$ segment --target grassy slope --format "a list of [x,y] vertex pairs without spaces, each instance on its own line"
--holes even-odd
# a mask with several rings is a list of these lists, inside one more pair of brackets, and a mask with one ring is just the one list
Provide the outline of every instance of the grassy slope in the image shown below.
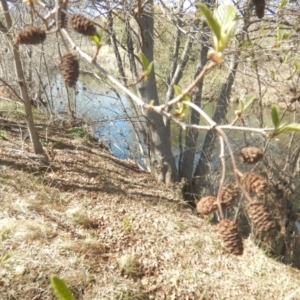
[[[35,155],[30,154],[29,142],[25,143],[23,153],[19,135],[19,124],[1,118],[0,167],[1,210],[0,215],[0,251],[2,258],[0,265],[0,300],[17,299],[54,299],[49,283],[49,275],[55,274],[65,279],[77,299],[240,299],[300,299],[300,272],[270,259],[249,240],[245,240],[245,254],[240,258],[225,253],[214,227],[180,205],[180,201],[172,191],[154,181],[149,174],[142,172],[132,163],[119,160],[99,146],[67,134],[56,124],[52,124],[47,133],[48,150],[52,157],[51,167],[46,169]],[[46,140],[45,131],[41,131],[41,137]],[[6,260],[2,257],[6,255],[11,256]]]

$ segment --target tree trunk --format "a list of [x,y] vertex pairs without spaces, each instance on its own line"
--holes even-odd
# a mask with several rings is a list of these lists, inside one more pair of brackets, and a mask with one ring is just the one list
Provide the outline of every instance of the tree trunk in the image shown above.
[[[171,150],[171,145],[170,136],[163,120],[162,116],[149,110],[148,109],[145,113],[148,123],[147,143],[150,157],[151,172],[158,181],[164,182],[167,184],[178,180],[178,174],[174,157]],[[154,48],[153,31],[153,0],[151,0],[143,9],[143,11],[138,12],[135,17],[139,34],[140,42],[140,49],[147,58],[150,63],[154,58],[153,52]],[[156,80],[154,67],[147,79],[139,83],[137,87],[139,96],[147,103],[153,100],[155,105],[159,105]]]
[[[23,100],[25,116],[26,121],[31,140],[33,145],[34,153],[37,154],[45,154],[42,146],[39,140],[38,133],[35,126],[33,118],[31,103],[30,97],[29,97],[25,79],[21,60],[19,47],[15,44],[13,47],[14,62],[16,75],[20,90],[21,96]],[[7,24],[7,29],[11,29],[12,25],[12,21],[9,12],[8,6],[6,0],[1,0],[1,2]]]
[[[192,177],[193,170],[197,143],[198,134],[198,130],[190,128],[188,128],[186,132],[186,140],[185,147],[181,164],[181,171],[180,176],[186,178],[190,181]],[[199,50],[199,61],[197,69],[194,78],[196,78],[202,70],[205,65],[207,61],[207,57],[209,38],[209,29],[205,21],[202,26],[200,41],[201,46]],[[202,97],[203,81],[201,81],[198,86],[194,90],[192,96],[192,102],[193,102],[200,107]],[[190,124],[199,124],[200,118],[199,114],[195,110],[191,110]]]
[[[210,165],[212,156],[212,152],[215,145],[216,135],[214,131],[210,130],[206,134],[202,148],[200,153],[200,157],[195,170],[194,175],[193,185],[191,190],[194,197],[198,197],[201,193],[202,188],[206,186],[207,182],[207,178],[210,170]],[[233,54],[229,69],[227,74],[226,79],[222,86],[216,109],[213,116],[213,120],[218,124],[224,119],[227,111],[229,97],[231,90],[232,86],[234,82],[239,61],[239,50]],[[244,24],[241,30],[239,35],[237,35],[238,44],[237,49],[239,49],[250,24],[250,14],[252,2],[251,0],[247,0],[243,12]]]

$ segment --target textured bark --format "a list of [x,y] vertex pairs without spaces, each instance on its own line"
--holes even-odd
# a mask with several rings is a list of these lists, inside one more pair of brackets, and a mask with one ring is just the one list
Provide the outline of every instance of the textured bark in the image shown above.
[[[16,75],[20,90],[22,100],[24,105],[25,117],[33,147],[35,154],[45,154],[45,153],[39,139],[38,133],[35,126],[33,118],[31,102],[28,92],[24,75],[23,68],[20,56],[20,51],[18,46],[14,45],[13,49],[14,61]],[[9,13],[9,9],[6,0],[1,0],[1,2],[5,17],[8,29],[12,28],[12,21]]]
[[[217,135],[213,130],[207,131],[204,141],[203,146],[200,153],[200,158],[197,165],[194,175],[197,179],[197,183],[195,185],[194,194],[200,194],[201,190],[206,184],[207,176],[209,172],[210,168],[210,164],[212,156],[212,152],[215,146],[215,142]],[[226,115],[228,105],[228,101],[232,86],[233,85],[238,65],[238,54],[234,54],[230,65],[226,79],[222,86],[221,91],[215,111],[213,116],[213,120],[219,125]]]
[[[216,137],[216,133],[210,129],[206,134],[202,148],[200,153],[200,157],[195,170],[192,190],[192,194],[196,196],[200,195],[202,188],[206,186],[207,181],[207,177],[209,173],[210,169],[210,165],[212,157],[212,153],[215,146]],[[239,60],[239,51],[233,54],[229,69],[226,78],[222,86],[217,105],[213,116],[213,120],[219,125],[225,116],[227,111],[229,97],[235,78]],[[250,19],[249,14],[252,1],[250,0],[247,4],[244,9],[244,23],[243,27],[237,37],[239,44],[238,48],[243,40],[248,28],[250,23]]]
[[[181,164],[181,171],[180,176],[186,178],[190,180],[192,177],[194,163],[197,143],[198,134],[198,130],[190,128],[188,128],[186,132],[186,140],[185,147]],[[205,65],[207,61],[207,57],[209,38],[209,30],[207,24],[203,23],[202,27],[201,32],[200,42],[201,46],[199,50],[199,60],[196,72],[193,78],[196,78],[202,70]],[[192,102],[193,102],[200,107],[202,97],[203,81],[201,81],[198,86],[194,90],[192,96]],[[199,124],[200,118],[199,113],[192,109],[191,113],[190,124]]]
[[[178,180],[178,175],[174,157],[171,150],[171,146],[170,137],[167,128],[164,123],[162,116],[149,110],[145,111],[145,115],[148,121],[148,146],[150,158],[151,172],[157,180],[170,184],[170,183]],[[147,58],[150,63],[154,59],[153,52],[154,48],[153,31],[153,1],[149,1],[142,12],[135,15],[135,19],[137,23],[140,45],[140,49]],[[154,67],[147,80],[144,80],[138,84],[138,94],[145,102],[150,103],[150,101],[154,101],[155,106],[159,104],[158,99],[157,87]]]

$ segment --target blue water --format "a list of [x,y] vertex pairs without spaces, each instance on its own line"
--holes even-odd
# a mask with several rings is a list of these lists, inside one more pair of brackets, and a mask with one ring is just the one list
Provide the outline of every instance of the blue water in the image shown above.
[[[128,158],[137,159],[137,157],[133,157],[137,151],[138,144],[136,142],[136,138],[133,132],[132,127],[128,119],[128,114],[131,117],[129,106],[127,100],[123,95],[118,94],[110,89],[106,89],[94,80],[89,80],[88,85],[80,81],[77,82],[76,89],[71,93],[75,93],[75,102],[73,99],[72,108],[74,109],[76,117],[84,119],[91,127],[96,137],[97,137],[109,147],[114,155],[122,159]],[[62,115],[68,113],[67,95],[65,86],[58,75],[52,86],[52,93],[54,100],[54,108]],[[70,98],[74,98],[72,94]],[[124,111],[125,107],[127,114]],[[120,104],[122,100],[123,105]]]

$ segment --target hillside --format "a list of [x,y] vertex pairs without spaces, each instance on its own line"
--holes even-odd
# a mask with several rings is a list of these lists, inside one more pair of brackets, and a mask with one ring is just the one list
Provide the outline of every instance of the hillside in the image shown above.
[[49,154],[51,162],[50,166],[45,166],[41,158],[31,153],[29,140],[22,141],[19,131],[25,131],[25,125],[2,116],[0,120],[0,183],[1,193],[0,230],[1,236],[0,253],[0,300],[19,299],[38,300],[55,299],[49,283],[49,276],[55,274],[64,279],[72,290],[76,299],[96,300],[113,299],[211,299],[246,300],[272,299],[293,300],[300,299],[300,272],[269,258],[249,240],[245,240],[245,251],[243,256],[237,257],[227,254],[223,248],[215,227],[184,206],[173,190],[153,181],[150,175],[142,171],[132,162],[120,160],[113,156],[100,144],[79,130],[67,131],[65,125],[55,121],[51,125],[38,124],[42,141]]

